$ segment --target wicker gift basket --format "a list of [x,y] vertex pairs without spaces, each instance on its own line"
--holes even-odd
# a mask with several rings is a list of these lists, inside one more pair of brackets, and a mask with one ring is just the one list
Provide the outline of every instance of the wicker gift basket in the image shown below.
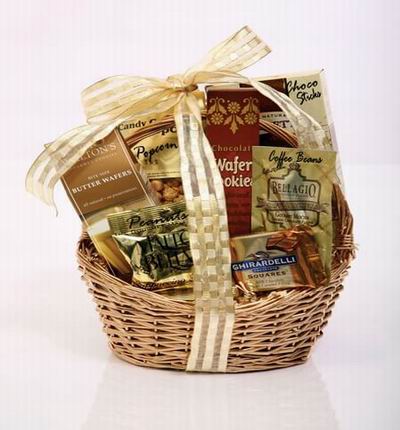
[[[292,289],[276,291],[257,297],[247,296],[247,300],[241,300],[235,304],[235,317],[226,370],[228,372],[240,372],[264,370],[292,366],[306,361],[315,342],[320,337],[342,288],[342,283],[354,255],[353,231],[353,219],[346,201],[339,186],[335,184],[332,197],[332,211],[334,230],[331,279],[329,285],[311,289]],[[87,234],[83,233],[78,245],[78,257],[80,269],[93,297],[112,351],[120,358],[136,365],[151,367],[185,370],[189,356],[195,318],[195,308],[192,302],[176,300],[137,287],[112,274],[103,258],[99,256]],[[285,141],[289,146],[297,147],[297,138],[290,133],[271,123],[260,121],[261,128]],[[169,119],[143,128],[128,141],[128,145],[133,146],[142,139],[158,132],[167,125],[171,125],[173,120]]]
[[[26,176],[26,189],[54,209],[54,188],[57,181],[63,180],[65,186],[74,174],[78,179],[72,191],[66,186],[76,210],[83,220],[88,213],[95,216],[115,205],[134,197],[132,190],[145,189],[144,178],[140,179],[128,150],[116,131],[122,124],[133,121],[144,125],[126,143],[131,146],[175,124],[178,138],[179,165],[187,222],[184,227],[190,249],[193,301],[186,301],[146,290],[115,272],[98,252],[87,234],[83,233],[78,245],[79,264],[94,299],[112,350],[121,358],[134,364],[151,367],[213,372],[237,372],[263,370],[300,364],[306,360],[315,341],[320,336],[342,287],[342,283],[354,254],[352,217],[338,181],[332,175],[322,204],[309,210],[325,216],[329,225],[329,238],[326,243],[325,261],[330,260],[331,228],[333,224],[332,259],[329,283],[311,283],[311,272],[316,272],[312,253],[300,256],[302,269],[307,269],[310,276],[294,288],[285,281],[279,290],[257,293],[244,283],[232,284],[230,242],[225,185],[212,148],[204,133],[201,106],[195,92],[200,88],[222,85],[251,87],[279,107],[292,125],[295,135],[268,122],[259,121],[261,128],[282,140],[290,147],[325,150],[333,155],[332,146],[319,122],[300,108],[286,95],[260,80],[244,76],[239,73],[268,54],[271,50],[249,27],[245,26],[209,51],[201,61],[181,74],[172,75],[165,79],[124,75],[112,76],[96,82],[81,93],[87,122],[68,131],[46,146],[33,163]],[[114,157],[124,161],[114,174],[109,174],[111,163],[96,171],[95,153],[108,152],[106,140],[115,135],[118,139],[111,144]],[[257,140],[257,117],[249,100],[247,110]],[[116,189],[109,194],[102,187],[111,182]],[[149,198],[140,207],[147,211],[154,201]],[[88,166],[95,167],[84,174],[79,169]],[[127,188],[122,188],[120,180],[126,179]],[[232,110],[230,116],[232,123],[237,111]],[[101,223],[108,223],[103,212]],[[136,174],[137,186],[131,181]],[[324,171],[326,181],[329,175]]]

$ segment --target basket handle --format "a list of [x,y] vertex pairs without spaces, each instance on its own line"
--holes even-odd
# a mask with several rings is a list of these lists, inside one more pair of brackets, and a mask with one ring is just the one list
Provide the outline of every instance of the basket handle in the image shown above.
[[[129,146],[127,147],[132,147],[144,139],[155,135],[166,128],[174,126],[174,120],[172,116],[168,116],[161,120],[147,125],[137,131],[124,142]],[[266,120],[260,119],[259,121],[260,129],[266,131],[279,138],[287,143],[292,147],[298,147],[298,140],[296,136],[291,132],[286,129]],[[205,118],[205,114],[203,111],[203,118]]]

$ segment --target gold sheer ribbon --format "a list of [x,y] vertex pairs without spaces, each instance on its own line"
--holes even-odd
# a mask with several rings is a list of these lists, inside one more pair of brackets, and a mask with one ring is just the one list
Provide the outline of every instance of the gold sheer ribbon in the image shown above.
[[241,83],[248,84],[273,101],[284,111],[291,122],[301,145],[306,143],[308,147],[324,147],[325,135],[318,123],[295,106],[287,96],[256,80],[242,76],[238,72],[255,63],[271,51],[268,47],[249,27],[245,27],[212,49],[202,61],[182,74],[170,76],[166,80],[133,76],[113,76],[98,82],[83,91],[82,98],[88,124],[72,129],[47,146],[31,166],[26,178],[26,189],[54,208],[53,190],[55,185],[62,175],[73,166],[94,143],[108,135],[118,125],[132,119],[160,118],[173,113],[177,126],[181,164],[182,181],[189,215],[189,236],[194,266],[195,325],[187,367],[191,371],[204,371],[225,372],[234,320],[234,305],[231,286],[229,238],[223,184],[211,148],[202,128],[201,114],[196,97],[192,93],[201,84]]

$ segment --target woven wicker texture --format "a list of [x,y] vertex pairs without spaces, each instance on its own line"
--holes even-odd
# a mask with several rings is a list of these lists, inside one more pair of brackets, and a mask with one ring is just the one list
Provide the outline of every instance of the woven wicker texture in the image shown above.
[[[353,229],[353,219],[345,199],[339,187],[335,185],[332,200],[333,209],[334,241],[331,280],[328,286],[312,289],[296,289],[273,292],[249,303],[236,303],[235,321],[227,368],[227,372],[240,372],[272,369],[300,364],[306,361],[313,345],[322,332],[342,288],[342,282],[354,256]],[[178,301],[134,286],[112,275],[106,263],[97,253],[89,237],[84,232],[78,244],[78,258],[80,269],[93,297],[111,348],[117,356],[133,364],[158,368],[185,369],[194,325],[194,305],[190,302]],[[262,122],[262,128],[284,139],[292,146],[297,146],[295,137],[276,126]],[[155,133],[171,121],[167,120],[142,131],[129,144],[133,144],[138,140]]]

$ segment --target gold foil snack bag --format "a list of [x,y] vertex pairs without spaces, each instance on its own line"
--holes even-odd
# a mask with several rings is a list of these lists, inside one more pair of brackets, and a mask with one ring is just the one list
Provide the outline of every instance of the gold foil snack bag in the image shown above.
[[[155,134],[144,136],[144,138],[137,142],[134,135],[145,127],[153,125],[157,122],[153,117],[148,120],[134,120],[123,123],[119,126],[119,130],[122,136],[127,142],[133,155],[145,173],[151,185],[157,196],[158,201],[162,204],[166,204],[185,200],[184,199],[180,168],[180,159],[178,143],[178,138],[175,124],[166,126]],[[204,109],[204,92],[195,90],[194,94],[199,102],[200,109]]]
[[180,176],[180,161],[178,145],[178,138],[176,132],[176,125],[165,128],[156,134],[145,138],[131,146],[131,151],[137,161],[145,173],[153,190],[156,193],[158,201],[162,204],[183,201],[184,197],[182,182]]
[[115,242],[131,266],[133,271],[132,281],[143,288],[158,291],[188,287],[191,287],[193,262],[191,255],[187,226],[187,214],[185,204],[181,202],[167,205],[138,210],[127,211],[122,213],[110,215],[108,219]]
[[112,238],[107,219],[108,214],[135,208],[140,208],[152,206],[157,202],[157,198],[146,183],[146,179],[141,173],[117,129],[105,138],[93,145],[72,168],[63,175],[62,182],[73,205],[80,217],[99,254],[103,256],[109,264],[123,274],[129,274],[130,268]]
[[331,205],[333,182],[336,178],[335,168],[336,152],[305,149],[262,147],[253,147],[253,154],[252,221],[252,228],[253,232],[284,230],[299,224],[305,224],[311,227],[318,245],[322,260],[328,274],[330,271],[332,246],[332,209]]

